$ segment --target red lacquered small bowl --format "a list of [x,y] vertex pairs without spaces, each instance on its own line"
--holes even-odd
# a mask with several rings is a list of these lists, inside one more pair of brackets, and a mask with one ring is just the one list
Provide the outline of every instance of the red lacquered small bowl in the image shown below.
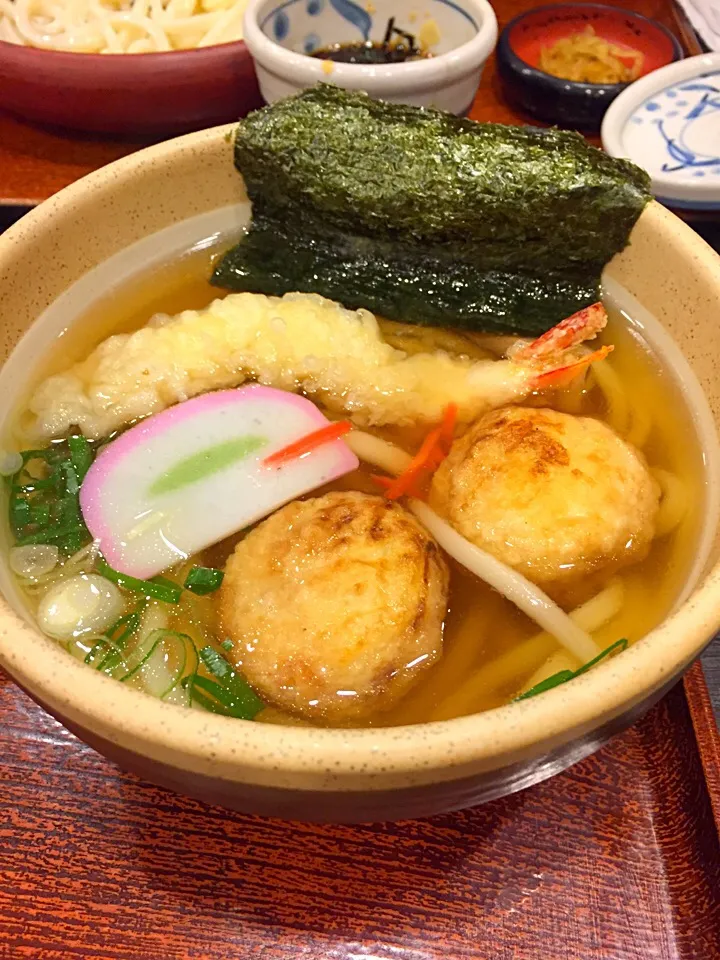
[[141,54],[92,54],[60,52],[20,46],[0,40],[0,108],[31,121],[72,130],[120,135],[164,136],[205,128],[237,119],[262,104],[252,60],[244,42],[240,41],[200,49]]
[[511,21],[501,34],[497,50],[498,70],[506,95],[516,106],[545,121],[586,129],[598,128],[609,103],[629,84],[601,84],[570,81],[553,76],[541,70],[539,66],[542,48],[552,46],[559,40],[581,31],[590,24],[598,36],[616,45],[643,53],[642,76],[683,57],[682,47],[674,35],[660,23],[628,10],[607,5],[590,3],[568,3],[535,8]]

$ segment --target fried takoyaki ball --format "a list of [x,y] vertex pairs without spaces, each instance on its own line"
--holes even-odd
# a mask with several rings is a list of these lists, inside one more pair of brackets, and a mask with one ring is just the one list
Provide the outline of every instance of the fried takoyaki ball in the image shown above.
[[220,598],[222,628],[234,645],[229,655],[266,702],[307,718],[332,723],[362,718],[391,706],[442,653],[442,624],[447,610],[448,569],[434,540],[403,507],[377,496],[354,492],[334,492],[314,499],[289,504],[267,519],[238,544],[227,565]]
[[645,557],[653,537],[660,492],[640,453],[600,420],[569,415],[549,409],[511,407],[492,412],[475,422],[454,445],[432,480],[431,503],[463,536],[545,588],[570,586],[586,575],[602,571],[607,573]]

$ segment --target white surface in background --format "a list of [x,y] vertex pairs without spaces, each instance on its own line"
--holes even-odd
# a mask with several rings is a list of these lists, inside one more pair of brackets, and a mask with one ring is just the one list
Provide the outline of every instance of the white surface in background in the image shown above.
[[683,8],[692,26],[709,48],[713,51],[720,51],[720,0],[678,0],[679,5]]

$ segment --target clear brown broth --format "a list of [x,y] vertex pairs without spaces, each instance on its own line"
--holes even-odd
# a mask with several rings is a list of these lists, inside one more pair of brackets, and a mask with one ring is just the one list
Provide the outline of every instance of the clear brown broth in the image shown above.
[[[652,416],[652,428],[643,450],[650,466],[665,468],[681,479],[688,492],[689,511],[673,533],[655,541],[647,559],[620,573],[626,591],[622,611],[594,635],[601,649],[623,636],[632,643],[653,628],[668,614],[687,577],[697,539],[702,509],[702,461],[688,412],[677,390],[646,344],[641,344],[618,313],[613,310],[603,340],[615,343],[615,351],[607,361],[622,379],[630,407]],[[427,721],[442,703],[445,717],[484,710],[506,703],[558,646],[550,640],[529,659],[511,654],[525,640],[538,634],[538,628],[509,602],[456,564],[452,564],[450,600],[444,631],[444,650],[442,663],[427,672],[405,698],[390,711],[364,721],[363,725],[394,725]],[[131,331],[144,325],[156,313],[176,314],[183,310],[203,308],[223,293],[208,283],[213,252],[194,253],[124,284],[121,293],[111,292],[68,329],[37,375],[47,377],[88,354],[95,345],[111,334]],[[171,627],[192,634],[198,642],[217,642],[214,600],[185,594],[182,602],[171,614]],[[470,707],[466,702],[453,709],[453,694],[468,677],[481,670],[487,678]],[[594,387],[583,392],[578,412],[607,420],[608,412],[602,391]],[[214,546],[188,562],[222,566],[242,534]],[[368,469],[364,467],[326,489],[353,489],[377,493]],[[602,587],[602,581],[582,584],[562,603],[568,610]],[[382,433],[411,451],[417,448],[419,431],[391,430]],[[260,720],[281,723],[299,722],[271,708],[259,715]],[[555,407],[559,398],[545,395],[536,402]],[[17,439],[22,440],[22,423],[20,419]]]

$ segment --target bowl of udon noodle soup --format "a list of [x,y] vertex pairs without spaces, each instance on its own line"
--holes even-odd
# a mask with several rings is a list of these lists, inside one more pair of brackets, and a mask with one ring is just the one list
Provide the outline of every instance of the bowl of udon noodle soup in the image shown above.
[[229,808],[298,820],[375,821],[428,815],[476,804],[526,787],[587,756],[645,712],[681,676],[719,627],[717,386],[715,363],[720,261],[696,234],[649,197],[647,175],[629,162],[610,158],[573,133],[479,123],[321,85],[256,112],[243,121],[156,145],[86,177],[27,215],[1,238],[3,532],[0,617],[0,663],[31,697],[96,750],[152,782]]
[[86,0],[50,2],[46,0],[4,0],[0,7],[0,108],[25,119],[58,128],[149,139],[176,134],[236,120],[261,104],[253,63],[243,39],[242,20],[247,0]]

